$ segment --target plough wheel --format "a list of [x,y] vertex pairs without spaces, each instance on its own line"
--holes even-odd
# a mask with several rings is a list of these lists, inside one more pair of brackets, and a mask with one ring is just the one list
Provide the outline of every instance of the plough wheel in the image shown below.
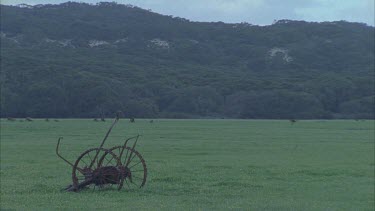
[[[73,167],[72,177],[74,190],[78,191],[84,188],[89,188],[93,187],[95,190],[95,186],[99,186],[101,188],[108,185],[116,185],[119,187],[121,184],[121,179],[119,174],[115,170],[121,163],[118,157],[114,153],[109,150],[101,148],[92,148],[82,153],[76,161]],[[92,176],[99,172],[101,176],[96,178]],[[97,158],[95,157],[98,152]]]
[[147,177],[147,169],[145,161],[139,152],[129,147],[119,146],[115,146],[117,147],[110,148],[109,151],[110,151],[116,155],[120,160],[122,168],[127,172],[126,176],[125,177],[121,183],[118,188],[120,190],[122,187],[124,182],[125,183],[128,189],[141,188],[145,185]]

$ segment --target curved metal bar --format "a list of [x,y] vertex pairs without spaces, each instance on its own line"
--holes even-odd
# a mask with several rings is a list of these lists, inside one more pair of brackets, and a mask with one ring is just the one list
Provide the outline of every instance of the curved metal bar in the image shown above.
[[59,157],[67,163],[73,167],[74,165],[66,159],[59,154],[59,150],[60,140],[64,138],[63,137],[59,137],[58,142],[56,148],[56,153],[58,157]]
[[137,135],[133,137],[131,137],[125,140],[125,142],[123,146],[126,147],[129,140],[136,138],[137,138],[141,135]]
[[132,155],[135,148],[137,142],[140,135],[138,135],[137,134],[136,139],[134,143],[129,157],[125,165],[126,168],[129,164],[130,164]]
[[[116,115],[116,117],[106,134],[103,140],[102,141],[101,146],[100,144],[99,148],[100,150],[103,146],[110,133],[112,129],[118,121],[120,117],[121,112],[118,112]],[[89,167],[90,168],[92,167],[99,153],[99,150],[98,150],[94,157],[94,158],[90,164]]]
[[119,158],[121,161],[121,158],[126,147],[129,140],[136,138],[137,139],[135,143],[136,143],[140,135],[136,135],[138,136],[131,137],[125,140],[124,144],[123,145],[122,149],[120,153]]

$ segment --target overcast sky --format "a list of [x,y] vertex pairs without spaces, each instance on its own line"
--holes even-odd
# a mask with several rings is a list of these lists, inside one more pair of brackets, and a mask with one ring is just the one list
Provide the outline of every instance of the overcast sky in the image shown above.
[[[246,22],[259,25],[269,25],[275,20],[286,19],[312,21],[331,21],[344,20],[354,22],[361,22],[374,26],[375,19],[374,14],[374,0],[108,0],[115,1],[119,3],[135,5],[145,9],[150,9],[155,12],[167,15],[171,15],[185,18],[194,21],[221,21],[231,23]],[[69,0],[0,0],[2,4],[17,4],[24,3],[32,5],[39,4],[53,4],[65,2]],[[80,0],[77,2],[95,3],[100,2],[100,0]]]

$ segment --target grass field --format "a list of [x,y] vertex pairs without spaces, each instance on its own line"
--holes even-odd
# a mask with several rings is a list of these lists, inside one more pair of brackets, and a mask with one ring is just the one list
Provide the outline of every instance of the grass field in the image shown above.
[[1,208],[22,210],[91,209],[190,210],[202,209],[207,210],[249,209],[254,210],[374,210],[374,121],[356,121],[352,120],[334,121],[299,121],[293,125],[288,121],[249,120],[154,120],[154,124],[146,120],[137,120],[133,125],[126,120],[120,120],[104,147],[108,147],[121,144],[124,138],[138,133],[143,135],[139,141],[137,148],[146,160],[149,173],[147,183],[143,189],[128,191],[124,189],[119,192],[115,190],[83,191],[79,193],[61,192],[60,189],[71,183],[71,168],[54,154],[58,136],[64,136],[61,146],[61,153],[73,161],[86,149],[98,146],[111,122],[96,122],[86,119],[63,119],[58,122],[39,120],[25,122],[1,120]]

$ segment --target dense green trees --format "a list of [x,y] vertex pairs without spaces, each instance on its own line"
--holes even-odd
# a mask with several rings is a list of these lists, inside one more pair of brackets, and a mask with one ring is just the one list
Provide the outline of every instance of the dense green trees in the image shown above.
[[272,91],[264,91],[248,93],[242,92],[229,96],[226,103],[226,111],[232,116],[239,118],[280,118],[284,119],[305,118],[326,118],[323,107],[317,98],[310,94],[301,92],[292,92],[285,90],[274,90]]
[[128,117],[210,118],[374,118],[374,36],[374,27],[344,21],[316,23],[282,20],[270,26],[255,26],[247,24],[201,23],[160,15],[139,8],[111,3],[93,5],[71,2],[58,5],[48,5],[25,8],[1,5],[1,117],[90,117],[113,114],[116,110],[123,110]]

